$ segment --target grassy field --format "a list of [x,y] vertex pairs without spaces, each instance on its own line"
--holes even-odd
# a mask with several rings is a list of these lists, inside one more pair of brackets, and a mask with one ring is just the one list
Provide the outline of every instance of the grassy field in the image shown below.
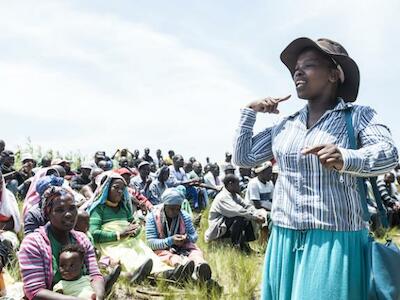
[[[247,255],[231,247],[228,242],[217,242],[206,244],[203,238],[204,232],[207,227],[207,220],[208,210],[205,210],[198,229],[199,239],[197,244],[204,252],[205,258],[209,263],[213,271],[213,279],[222,287],[222,291],[217,288],[209,288],[191,283],[181,287],[165,282],[158,281],[156,286],[148,282],[140,286],[133,286],[121,277],[108,299],[150,299],[159,300],[163,299],[167,300],[174,299],[205,299],[209,300],[224,299],[259,299],[262,270],[264,253],[266,245],[261,245],[258,241],[251,243],[251,247],[255,250],[253,254]],[[19,281],[20,277],[17,259],[16,261],[15,257],[8,267],[8,273],[12,276],[14,280]],[[391,237],[400,247],[400,229],[396,228],[389,231],[387,236]],[[382,237],[380,241],[384,242],[386,240]]]
[[213,279],[223,288],[220,294],[217,287],[208,289],[204,286],[199,286],[195,284],[188,284],[183,287],[177,287],[168,283],[159,282],[156,287],[150,284],[146,284],[142,286],[131,286],[123,281],[119,282],[116,286],[113,294],[110,295],[109,299],[137,299],[213,299],[259,299],[263,259],[265,247],[257,242],[252,242],[251,247],[255,250],[253,254],[246,255],[235,249],[227,242],[217,242],[206,244],[203,238],[204,232],[207,227],[207,222],[208,210],[203,212],[203,216],[198,229],[199,238],[197,245],[204,251],[205,258],[212,268],[213,274]]
[[[246,255],[235,249],[227,242],[217,242],[206,244],[203,237],[208,224],[207,223],[208,209],[202,213],[201,221],[198,229],[199,238],[197,245],[203,250],[205,258],[211,266],[213,273],[213,278],[222,288],[222,292],[217,288],[208,289],[204,286],[199,286],[195,284],[188,284],[183,287],[178,287],[165,282],[157,282],[156,286],[149,283],[139,286],[133,286],[123,279],[120,279],[108,299],[150,299],[154,300],[163,299],[167,300],[172,299],[205,299],[209,300],[224,299],[235,300],[259,299],[262,270],[264,254],[266,245],[262,245],[258,242],[251,243],[251,246],[256,252],[250,255]],[[19,281],[20,277],[17,259],[15,257],[8,268],[8,272],[13,278],[13,280]],[[400,247],[400,228],[389,230],[388,234]],[[41,157],[42,150],[39,148],[35,148],[28,144],[30,152],[35,153],[37,157]],[[79,165],[80,158],[79,154],[70,154],[75,165]],[[19,201],[20,206],[22,210],[22,201]],[[18,155],[17,164],[20,164]],[[384,243],[384,237],[380,240]],[[381,232],[380,237],[385,235]]]
[[[204,252],[206,258],[213,270],[213,277],[223,288],[222,293],[218,293],[215,289],[208,292],[206,287],[202,287],[190,284],[182,288],[178,288],[167,284],[159,284],[155,287],[149,284],[144,286],[138,287],[130,286],[124,282],[118,283],[113,294],[108,298],[111,299],[197,299],[241,299],[245,300],[250,299],[259,299],[260,295],[260,287],[264,254],[266,245],[262,245],[257,242],[251,243],[251,247],[255,250],[255,254],[247,255],[234,249],[227,243],[222,242],[206,244],[203,239],[203,234],[207,226],[207,219],[208,211],[205,211],[198,230],[199,234],[199,240],[197,244]],[[387,232],[387,237],[390,237],[400,247],[400,228],[393,228]],[[382,237],[379,241],[384,242],[386,238]]]
[[[247,255],[231,247],[228,241],[224,242],[214,242],[207,244],[203,240],[204,232],[208,225],[207,223],[208,209],[202,213],[201,221],[198,229],[199,239],[197,244],[203,251],[206,259],[212,268],[213,274],[213,278],[223,289],[214,288],[209,288],[191,283],[184,286],[177,286],[166,282],[158,281],[156,286],[148,282],[140,286],[134,286],[130,284],[122,278],[117,282],[112,293],[107,299],[146,299],[159,300],[163,299],[167,300],[174,299],[200,299],[209,300],[224,299],[235,300],[259,299],[260,293],[260,286],[264,254],[266,245],[262,245],[257,241],[250,244],[255,253]],[[15,257],[8,268],[8,273],[12,276],[14,280],[19,281],[20,277],[17,259]],[[400,246],[400,229],[396,228],[389,231],[386,235],[391,238]],[[380,241],[385,242],[385,235],[382,231]],[[22,202],[19,203],[21,207]]]

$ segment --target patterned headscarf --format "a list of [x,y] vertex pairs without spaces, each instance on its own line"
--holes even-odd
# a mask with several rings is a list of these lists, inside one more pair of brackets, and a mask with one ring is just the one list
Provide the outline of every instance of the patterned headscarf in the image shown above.
[[57,199],[64,196],[68,194],[74,199],[74,195],[67,189],[63,187],[59,186],[49,186],[43,193],[41,196],[42,202],[42,210],[45,217],[47,218],[48,215],[53,205],[55,199]]

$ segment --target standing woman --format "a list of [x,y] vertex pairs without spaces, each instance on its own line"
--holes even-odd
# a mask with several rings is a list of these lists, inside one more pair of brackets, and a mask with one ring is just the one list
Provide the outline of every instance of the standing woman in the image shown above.
[[[262,287],[262,299],[297,300],[308,299],[367,299],[367,272],[364,261],[363,249],[368,237],[367,223],[363,221],[361,199],[356,188],[357,176],[375,176],[391,170],[397,165],[398,153],[387,127],[377,120],[375,111],[369,107],[351,104],[357,99],[359,83],[359,68],[339,43],[326,39],[314,41],[307,38],[299,38],[290,43],[282,53],[281,59],[291,72],[299,98],[307,100],[307,105],[299,111],[285,118],[277,124],[253,136],[253,129],[257,112],[279,113],[277,104],[289,98],[268,98],[253,102],[243,109],[234,147],[234,160],[241,167],[252,167],[274,157],[277,161],[280,173],[276,183],[272,208],[272,220],[274,225],[266,253]],[[353,123],[359,146],[357,150],[351,150],[344,113],[351,106]]]

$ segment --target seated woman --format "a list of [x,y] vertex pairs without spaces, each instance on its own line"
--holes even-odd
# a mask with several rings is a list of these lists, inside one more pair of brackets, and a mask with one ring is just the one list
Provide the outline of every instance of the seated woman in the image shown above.
[[[128,186],[128,191],[132,199],[132,204],[141,210],[144,215],[146,215],[148,211],[151,211],[153,207],[153,204],[142,194],[137,190]],[[134,174],[132,169],[129,169],[124,167],[113,171],[120,175],[124,178],[125,182],[129,184],[130,180]]]
[[[54,175],[54,176],[64,178],[66,173],[63,167],[59,165],[50,166],[52,167],[39,169],[33,178],[32,176],[32,180],[24,201],[23,206],[23,211],[22,215],[24,219],[26,215],[30,210],[33,207],[41,201],[41,197],[38,192],[36,188],[37,188],[37,183],[42,177]],[[85,199],[82,195],[71,189],[67,180],[63,180],[63,187],[69,190],[79,204],[83,203]]]
[[96,299],[104,299],[104,283],[102,275],[99,271],[93,247],[91,243],[83,233],[73,230],[76,221],[77,213],[77,209],[73,195],[70,191],[62,187],[50,187],[44,192],[43,196],[44,202],[43,207],[45,215],[49,222],[34,232],[26,236],[22,242],[18,257],[24,288],[25,298],[30,299],[78,299],[78,298],[59,294],[52,291],[54,285],[58,283],[61,279],[61,275],[58,269],[59,263],[59,257],[62,247],[71,243],[81,245],[85,251],[84,262],[86,271],[83,275],[89,275],[92,287],[96,295]]
[[0,241],[6,241],[6,244],[10,245],[8,255],[10,255],[12,251],[16,251],[17,247],[19,246],[19,242],[17,234],[21,229],[20,215],[16,199],[13,193],[7,189],[3,175],[0,170],[0,235]]
[[89,230],[93,237],[97,248],[103,256],[109,257],[111,261],[120,262],[123,270],[134,273],[129,274],[133,283],[139,283],[145,279],[151,273],[159,273],[173,269],[161,261],[146,244],[142,241],[141,236],[142,229],[140,223],[134,218],[131,200],[125,180],[118,174],[114,172],[105,172],[102,185],[96,192],[93,202],[88,206],[87,210],[90,215],[90,223]]
[[[45,225],[48,221],[46,218],[42,207],[43,201],[39,201],[39,202],[31,207],[26,213],[24,217],[24,234],[27,235],[33,232],[41,226]],[[36,184],[36,193],[40,198],[46,190],[51,186],[63,186],[64,179],[60,177],[52,176],[45,176],[39,179]]]
[[202,252],[195,244],[198,237],[190,217],[187,213],[180,209],[184,198],[182,192],[175,188],[170,188],[165,191],[161,197],[162,204],[154,207],[153,211],[147,216],[146,229],[146,236],[148,244],[163,261],[172,266],[176,267],[180,265],[186,265],[186,268],[192,267],[193,277],[202,281],[208,281],[211,277],[211,270],[209,265],[205,262]]

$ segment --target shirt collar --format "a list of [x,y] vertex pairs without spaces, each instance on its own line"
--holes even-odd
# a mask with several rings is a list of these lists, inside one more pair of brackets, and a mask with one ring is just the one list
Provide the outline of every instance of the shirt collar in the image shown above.
[[[346,102],[340,97],[338,97],[338,102],[336,106],[332,109],[327,111],[328,112],[345,110],[346,109],[353,106],[353,104],[351,103]],[[302,109],[288,116],[288,118],[293,118],[300,114],[304,114],[307,115],[308,109],[308,105],[305,105]]]

